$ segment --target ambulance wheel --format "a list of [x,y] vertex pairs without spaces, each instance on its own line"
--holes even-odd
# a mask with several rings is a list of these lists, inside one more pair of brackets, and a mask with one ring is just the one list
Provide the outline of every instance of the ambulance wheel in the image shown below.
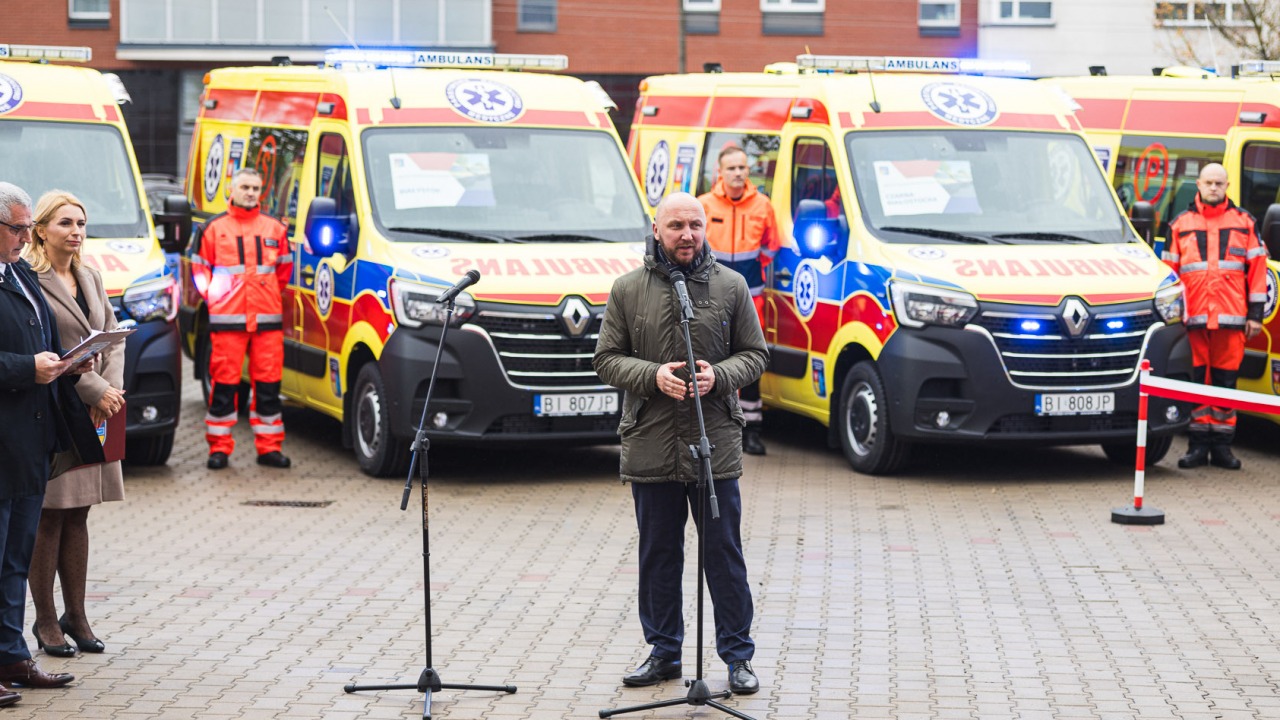
[[355,384],[352,405],[352,433],[353,443],[358,462],[363,472],[374,477],[390,477],[402,474],[407,470],[409,457],[409,444],[391,434],[389,412],[385,387],[376,363],[370,362],[360,368]]
[[[1107,458],[1114,463],[1128,467],[1135,467],[1136,459],[1136,444],[1131,442],[1101,444],[1102,449]],[[1148,467],[1156,464],[1166,456],[1172,445],[1173,441],[1173,435],[1165,435],[1157,437],[1149,437],[1146,449],[1146,463]]]
[[134,466],[158,466],[166,464],[171,454],[175,436],[175,432],[171,431],[164,434],[147,436],[138,438],[126,438],[125,453],[125,463]]
[[[198,341],[198,351],[196,361],[196,372],[200,381],[203,400],[207,407],[210,400],[213,385],[210,375],[210,366],[212,350],[210,338],[206,333]],[[249,409],[251,385],[246,382],[241,382],[238,394],[237,406],[239,415],[247,417]]]
[[909,444],[893,436],[888,417],[888,399],[883,382],[873,362],[864,360],[853,367],[843,381],[836,418],[843,452],[855,471],[869,475],[889,475],[901,470],[907,461]]

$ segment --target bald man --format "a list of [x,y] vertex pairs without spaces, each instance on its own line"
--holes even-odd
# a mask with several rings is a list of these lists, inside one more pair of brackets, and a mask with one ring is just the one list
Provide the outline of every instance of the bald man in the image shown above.
[[[700,434],[693,400],[695,392],[701,401],[708,439],[712,445],[711,470],[720,510],[719,520],[707,517],[702,537],[705,554],[704,573],[714,607],[717,653],[728,666],[728,689],[739,694],[756,693],[760,684],[750,664],[755,648],[750,635],[753,609],[740,536],[743,414],[737,390],[760,377],[767,364],[768,352],[745,278],[719,264],[706,246],[706,215],[699,201],[687,193],[674,193],[659,203],[643,266],[619,278],[612,288],[594,358],[595,370],[606,383],[625,390],[620,424],[622,481],[631,483],[639,534],[639,616],[651,655],[635,670],[622,678],[626,686],[646,686],[682,676],[681,658],[684,633],[681,592],[685,528],[691,508],[700,527],[698,482],[701,465],[689,448],[699,446]],[[680,306],[672,278],[677,271],[685,276],[694,316],[689,325],[697,369],[688,369]]]
[[[1172,222],[1163,257],[1179,276],[1185,288],[1185,322],[1192,351],[1194,380],[1218,387],[1235,388],[1246,340],[1259,334],[1266,295],[1266,250],[1256,232],[1254,218],[1227,198],[1228,174],[1223,166],[1214,162],[1203,167],[1197,179],[1197,194],[1190,206]],[[1188,451],[1178,462],[1180,468],[1194,468],[1208,464],[1227,469],[1239,469],[1242,463],[1230,451],[1236,425],[1236,410],[1207,404],[1198,406],[1193,412],[1188,434]]]

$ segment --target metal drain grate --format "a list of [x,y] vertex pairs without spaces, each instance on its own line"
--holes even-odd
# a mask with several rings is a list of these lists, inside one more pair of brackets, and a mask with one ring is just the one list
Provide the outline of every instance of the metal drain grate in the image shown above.
[[327,507],[333,503],[333,501],[311,501],[289,500],[251,500],[241,503],[246,506],[259,507],[278,507],[301,508],[322,508]]

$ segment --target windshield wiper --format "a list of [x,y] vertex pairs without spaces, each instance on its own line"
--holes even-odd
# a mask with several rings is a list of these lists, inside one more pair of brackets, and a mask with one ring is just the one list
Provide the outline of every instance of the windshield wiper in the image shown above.
[[879,227],[878,230],[918,235],[972,244],[991,244],[992,238],[978,235],[971,235],[953,231],[930,228],[896,226]]
[[523,236],[519,236],[513,239],[518,241],[529,242],[598,242],[604,239],[602,237],[583,234],[565,233],[548,233]]
[[1006,233],[996,234],[991,237],[998,239],[1020,239],[1050,241],[1062,241],[1070,243],[1082,243],[1097,244],[1098,241],[1076,235],[1053,232],[1019,232],[1015,233]]
[[510,239],[503,236],[441,228],[396,227],[391,227],[387,229],[394,232],[401,232],[415,234],[431,235],[443,238],[500,243],[510,242]]

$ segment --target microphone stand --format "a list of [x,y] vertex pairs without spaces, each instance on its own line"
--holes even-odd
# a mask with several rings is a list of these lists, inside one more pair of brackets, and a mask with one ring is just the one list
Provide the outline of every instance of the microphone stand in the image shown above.
[[427,457],[430,443],[427,434],[427,414],[450,323],[455,310],[454,301],[451,296],[445,303],[446,318],[441,330],[435,361],[433,365],[417,434],[411,446],[412,456],[400,506],[401,511],[407,510],[415,467],[421,454],[420,474],[422,497],[422,548],[424,581],[423,590],[425,626],[425,665],[416,683],[409,684],[359,685],[351,682],[344,687],[345,692],[415,689],[424,695],[423,719],[430,720],[432,694],[444,689],[500,691],[514,694],[518,689],[511,685],[479,685],[443,683],[432,662],[432,629],[430,593],[428,471]]
[[700,469],[698,483],[697,614],[697,660],[696,679],[687,683],[689,690],[686,697],[621,708],[599,710],[599,718],[606,718],[617,715],[679,705],[708,706],[743,720],[755,720],[749,716],[717,701],[733,696],[731,691],[711,692],[703,677],[704,574],[706,505],[710,502],[712,519],[719,520],[718,501],[712,480],[711,455],[713,449],[707,435],[700,394],[697,390],[696,375],[697,368],[691,338],[690,323],[694,316],[692,305],[684,288],[684,275],[676,273],[678,280],[673,279],[681,305],[682,314],[681,323],[686,351],[687,365],[694,382],[693,399],[700,435],[698,444],[688,446]]

